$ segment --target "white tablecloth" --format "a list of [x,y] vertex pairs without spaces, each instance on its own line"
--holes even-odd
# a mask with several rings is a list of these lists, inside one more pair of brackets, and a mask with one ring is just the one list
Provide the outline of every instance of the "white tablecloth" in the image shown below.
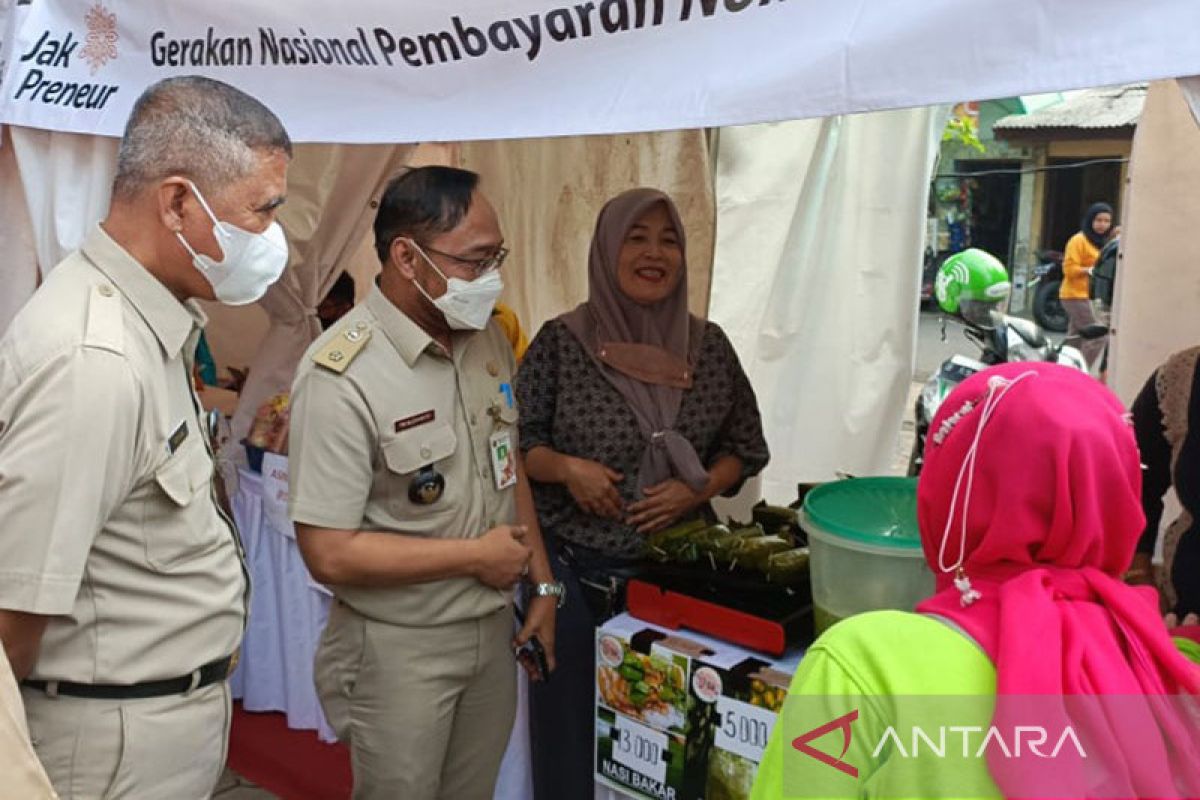
[[232,677],[233,696],[242,699],[246,711],[284,711],[290,728],[316,730],[323,742],[337,741],[319,705],[313,681],[313,657],[328,614],[331,599],[327,591],[312,582],[302,560],[286,510],[281,518],[274,504],[264,500],[264,488],[275,481],[241,469],[237,493],[232,498],[234,516],[244,543],[252,588],[248,622],[237,669]]
[[[287,512],[287,458],[266,454],[261,475],[245,470],[238,470],[238,487],[232,498],[234,516],[244,543],[252,587],[250,612],[239,664],[231,680],[233,693],[248,711],[277,711],[286,713],[289,728],[316,730],[323,742],[337,741],[321,710],[313,682],[313,660],[332,597],[326,589],[312,580],[303,562]],[[526,800],[532,796],[529,756],[527,678],[519,669],[517,717],[497,783],[495,800]]]

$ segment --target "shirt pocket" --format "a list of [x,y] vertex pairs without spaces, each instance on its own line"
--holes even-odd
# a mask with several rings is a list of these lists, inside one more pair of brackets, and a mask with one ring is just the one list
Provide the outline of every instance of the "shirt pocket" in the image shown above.
[[[413,521],[432,520],[453,512],[460,501],[462,489],[454,469],[458,438],[452,426],[443,423],[401,432],[386,438],[382,444],[383,457],[390,477],[389,508],[399,521]],[[441,495],[434,502],[424,503],[414,502],[410,497],[410,490],[426,468],[442,478]]]
[[153,481],[157,490],[150,493],[145,502],[143,518],[143,532],[148,562],[157,569],[166,570],[188,557],[210,548],[219,542],[221,524],[211,496],[212,462],[203,446],[197,442],[184,444],[155,470]]

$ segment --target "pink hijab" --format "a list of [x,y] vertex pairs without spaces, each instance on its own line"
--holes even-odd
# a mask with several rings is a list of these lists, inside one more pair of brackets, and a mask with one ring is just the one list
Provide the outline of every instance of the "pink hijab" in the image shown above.
[[[1181,785],[1200,792],[1200,753],[1195,724],[1189,727],[1167,703],[1140,697],[1200,693],[1200,670],[1177,651],[1162,622],[1155,590],[1122,583],[1145,523],[1140,501],[1141,466],[1132,428],[1117,397],[1087,375],[1055,364],[1007,364],[969,378],[946,400],[932,424],[918,494],[918,512],[925,556],[938,577],[938,592],[916,609],[955,622],[982,646],[997,669],[997,722],[1017,715],[1005,706],[1005,695],[1137,696],[1137,726],[1090,719],[1104,728],[1103,764],[1121,793],[1104,796],[1177,797]],[[992,775],[1008,797],[1027,796],[1037,774],[990,760]],[[945,571],[960,560],[969,587]],[[990,398],[994,406],[983,430],[978,429]],[[977,438],[973,470],[967,467]]]

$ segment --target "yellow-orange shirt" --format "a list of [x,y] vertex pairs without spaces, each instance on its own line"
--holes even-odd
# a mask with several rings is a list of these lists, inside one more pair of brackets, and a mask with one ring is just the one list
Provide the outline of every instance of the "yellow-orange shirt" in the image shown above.
[[522,360],[529,344],[527,337],[521,327],[519,319],[512,308],[499,302],[494,309],[493,316],[500,326],[513,349],[514,356],[518,363]]
[[1099,257],[1100,250],[1080,231],[1068,241],[1064,254],[1063,267],[1064,278],[1060,290],[1060,299],[1066,300],[1081,299],[1089,299],[1089,276],[1085,270],[1094,266]]

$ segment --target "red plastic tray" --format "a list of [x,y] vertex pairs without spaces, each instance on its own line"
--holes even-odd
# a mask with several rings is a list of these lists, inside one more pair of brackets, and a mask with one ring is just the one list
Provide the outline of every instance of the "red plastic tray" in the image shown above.
[[627,610],[633,617],[673,630],[685,628],[712,636],[728,642],[777,656],[782,655],[787,647],[787,638],[784,626],[777,621],[764,619],[749,613],[668,590],[639,579],[632,579],[627,586]]

